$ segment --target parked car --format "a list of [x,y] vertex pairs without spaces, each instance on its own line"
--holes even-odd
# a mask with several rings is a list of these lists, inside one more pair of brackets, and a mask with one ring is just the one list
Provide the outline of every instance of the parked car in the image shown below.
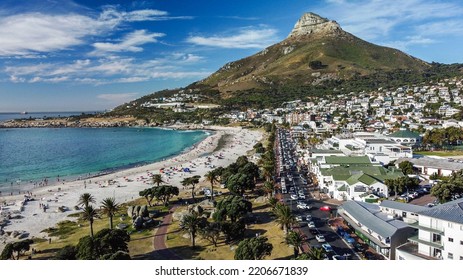
[[316,228],[315,223],[313,221],[309,221],[311,222],[308,222],[308,227],[313,229]]
[[299,197],[295,194],[292,194],[290,197],[292,198],[290,199],[297,200],[298,198]]
[[299,194],[299,198],[301,199],[305,199],[306,198],[304,194]]
[[333,250],[330,244],[326,243],[324,243],[323,245],[322,243],[322,248],[328,253],[333,252]]
[[297,207],[299,209],[306,209],[306,205],[302,204],[297,204],[296,208]]
[[315,237],[318,242],[322,243],[326,242],[324,235],[321,234],[317,234]]
[[302,216],[299,215],[295,217],[296,221],[300,222],[304,220],[303,219]]
[[306,219],[308,222],[312,220],[312,217],[309,213],[307,216],[306,214]]

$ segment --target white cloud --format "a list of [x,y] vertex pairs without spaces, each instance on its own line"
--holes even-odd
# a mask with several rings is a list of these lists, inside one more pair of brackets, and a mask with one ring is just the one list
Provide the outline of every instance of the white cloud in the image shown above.
[[100,42],[92,44],[95,49],[91,54],[94,55],[104,55],[111,52],[139,52],[143,50],[140,46],[148,43],[152,43],[157,42],[157,38],[164,36],[166,34],[160,33],[149,33],[145,30],[137,30],[127,35],[118,43],[102,43]]
[[[156,10],[139,10],[128,12],[119,11],[114,8],[107,8],[95,17],[75,13],[57,14],[39,12],[23,13],[0,17],[0,56],[8,56],[12,57],[17,56],[30,57],[38,54],[57,51],[68,50],[76,46],[86,44],[89,36],[106,36],[123,23],[127,22],[148,21],[178,19],[186,19],[191,17],[169,17],[167,12]],[[125,38],[127,40],[134,40],[130,46],[131,51],[139,51],[138,46],[144,42],[135,40],[143,40],[154,40],[160,33],[146,34],[132,34],[133,37]],[[100,48],[115,49],[122,46],[118,44],[104,43],[97,43]]]
[[385,42],[381,45],[384,45],[390,47],[399,49],[403,51],[407,51],[411,46],[418,45],[427,45],[432,44],[437,42],[436,40],[429,38],[423,37],[419,35],[415,35],[417,36],[408,36],[403,40],[393,41],[389,42]]
[[231,35],[198,36],[190,36],[186,41],[197,45],[214,47],[225,48],[236,48],[240,49],[257,48],[259,49],[267,47],[275,42],[279,39],[276,36],[277,30],[271,28],[261,27],[262,28],[251,27],[238,30],[237,34]]
[[345,0],[341,1],[333,0],[324,0],[329,4],[319,10],[324,16],[328,16],[332,19],[338,21],[345,30],[365,39],[383,39],[384,36],[391,36],[397,32],[403,32],[412,31],[424,21],[429,22],[446,20],[455,17],[460,17],[463,13],[463,7],[454,2],[419,0],[396,1],[386,0],[377,0],[373,1],[361,0]]
[[96,85],[114,83],[129,83],[142,82],[157,79],[203,78],[211,73],[208,71],[197,70],[197,63],[203,58],[194,54],[184,53],[174,53],[162,58],[149,60],[139,61],[133,58],[125,58],[117,56],[108,56],[97,59],[91,59],[77,60],[65,63],[49,63],[18,65],[5,67],[4,71],[8,76],[10,81],[16,83],[22,83],[26,82],[33,83],[58,83],[62,82],[84,84],[92,84]]

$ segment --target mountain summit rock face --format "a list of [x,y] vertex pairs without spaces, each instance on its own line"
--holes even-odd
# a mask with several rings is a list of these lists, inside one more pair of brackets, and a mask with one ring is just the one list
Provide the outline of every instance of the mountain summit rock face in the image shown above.
[[343,30],[337,22],[327,19],[313,13],[305,13],[297,22],[287,38],[251,56],[235,61],[226,64],[210,76],[196,83],[194,85],[216,90],[220,93],[222,98],[232,97],[235,92],[243,90],[277,88],[281,86],[293,84],[302,85],[314,85],[322,83],[328,80],[344,80],[374,73],[392,71],[399,69],[406,70],[420,71],[428,68],[429,64],[396,49],[376,45],[363,40]]
[[327,35],[332,34],[339,34],[342,30],[340,26],[337,22],[328,20],[328,19],[320,17],[319,15],[312,13],[305,13],[296,23],[293,29],[289,34],[288,38],[308,35],[316,33],[322,33]]

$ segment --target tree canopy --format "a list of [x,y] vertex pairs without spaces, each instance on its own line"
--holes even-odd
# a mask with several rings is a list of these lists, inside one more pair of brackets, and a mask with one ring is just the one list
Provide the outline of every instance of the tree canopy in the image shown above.
[[436,185],[431,188],[431,195],[435,196],[439,201],[440,203],[444,203],[450,201],[455,195],[459,195],[463,194],[463,170],[460,170],[452,173],[448,178],[446,178],[442,181],[437,183]]
[[252,211],[252,203],[246,200],[240,196],[232,195],[225,198],[217,203],[216,210],[213,215],[214,221],[225,221],[228,217],[232,222],[236,222],[240,218],[244,217],[248,213]]
[[237,260],[260,260],[267,256],[271,255],[273,248],[273,244],[269,243],[267,238],[262,236],[254,237],[249,239],[245,239],[240,242],[235,252],[234,259]]

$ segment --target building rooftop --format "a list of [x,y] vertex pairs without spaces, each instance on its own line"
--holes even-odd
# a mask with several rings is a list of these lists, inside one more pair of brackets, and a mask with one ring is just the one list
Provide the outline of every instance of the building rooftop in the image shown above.
[[368,203],[351,200],[343,203],[340,207],[351,216],[355,218],[359,223],[370,229],[378,234],[383,237],[391,237],[400,229],[409,227],[407,224],[401,221],[391,218],[386,214],[381,212],[379,206],[375,204]]
[[411,131],[407,129],[401,129],[389,135],[388,136],[388,137],[395,138],[416,138],[414,139],[420,138],[420,135],[417,133]]
[[371,164],[371,162],[368,156],[359,156],[355,157],[351,156],[347,157],[343,156],[329,156],[325,157],[325,162],[328,164]]
[[456,171],[463,169],[463,162],[456,161],[449,159],[443,159],[427,157],[423,157],[419,158],[400,158],[395,162],[398,164],[404,161],[408,161],[412,163],[413,165],[426,167]]
[[429,209],[428,207],[416,205],[405,203],[389,200],[383,200],[380,204],[381,207],[391,208],[408,212],[416,213]]
[[463,224],[463,198],[456,200],[438,205],[434,207],[419,212],[419,215],[427,216],[447,221]]
[[339,150],[320,149],[312,149],[309,151],[313,154],[343,154],[343,152]]

